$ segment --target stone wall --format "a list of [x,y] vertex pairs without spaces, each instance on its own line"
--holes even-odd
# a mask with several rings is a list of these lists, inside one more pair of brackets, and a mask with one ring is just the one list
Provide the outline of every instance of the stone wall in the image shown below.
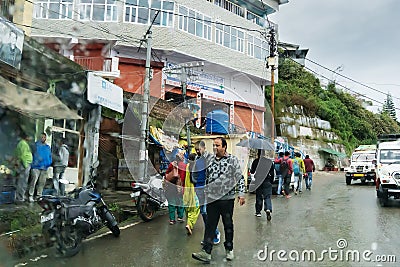
[[321,119],[317,117],[309,117],[304,115],[303,106],[285,107],[281,113],[286,115],[283,117],[278,117],[276,126],[281,136],[287,137],[289,144],[309,155],[314,161],[317,170],[321,170],[323,169],[328,158],[331,157],[337,162],[336,165],[339,169],[347,165],[347,159],[340,159],[336,156],[320,151],[320,148],[328,148],[345,154],[345,147],[341,144],[339,144],[340,138],[335,133],[331,131],[331,127],[330,122]]

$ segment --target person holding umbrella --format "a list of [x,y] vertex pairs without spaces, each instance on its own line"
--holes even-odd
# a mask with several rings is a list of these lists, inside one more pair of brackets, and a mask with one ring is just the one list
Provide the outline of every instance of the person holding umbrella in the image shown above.
[[261,217],[261,212],[264,202],[264,211],[266,212],[267,220],[269,221],[271,220],[272,204],[271,198],[272,192],[272,183],[274,179],[274,167],[272,160],[265,157],[265,151],[260,149],[258,151],[258,158],[253,161],[250,172],[254,174],[255,182],[250,186],[254,186],[256,189],[256,200],[255,207],[256,213],[254,214],[258,217]]

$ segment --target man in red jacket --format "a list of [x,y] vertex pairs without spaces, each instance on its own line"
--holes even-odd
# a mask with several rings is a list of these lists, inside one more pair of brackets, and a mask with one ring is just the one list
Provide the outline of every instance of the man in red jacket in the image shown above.
[[304,161],[306,171],[305,176],[305,180],[306,188],[307,190],[311,190],[312,182],[312,174],[315,170],[315,166],[313,160],[309,158],[309,155],[306,155]]
[[293,170],[293,165],[292,161],[289,156],[290,156],[290,152],[286,151],[283,158],[279,158],[274,161],[276,164],[280,164],[280,170],[283,180],[284,188],[283,192],[287,199],[291,198],[290,193],[290,187],[291,177]]

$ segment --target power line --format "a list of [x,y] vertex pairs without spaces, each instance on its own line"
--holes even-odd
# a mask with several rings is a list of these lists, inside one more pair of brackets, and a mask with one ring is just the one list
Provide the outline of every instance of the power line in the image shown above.
[[[310,68],[306,67],[307,66],[302,66],[301,64],[289,57],[285,57],[287,58],[298,64],[302,67],[303,67],[308,70],[314,74],[324,78],[325,79],[331,82],[334,82],[336,86],[337,85],[357,95],[361,95],[365,98],[370,100],[376,103],[383,105],[384,103],[380,101],[375,99],[361,94],[351,89],[336,82],[323,75],[318,73]],[[395,109],[400,110],[400,108],[395,107]]]
[[[305,59],[316,65],[334,73],[335,74],[351,81],[355,83],[365,87],[376,92],[378,92],[382,94],[386,95],[388,94],[384,92],[372,87],[360,82],[353,79],[344,75],[340,74],[340,73],[330,69],[310,59],[306,58]],[[393,98],[400,100],[400,98],[398,97],[394,97],[393,95]]]

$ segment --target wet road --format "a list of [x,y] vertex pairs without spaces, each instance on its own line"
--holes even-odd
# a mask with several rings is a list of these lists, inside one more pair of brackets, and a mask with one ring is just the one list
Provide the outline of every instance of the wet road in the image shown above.
[[[312,191],[306,191],[288,200],[274,197],[272,218],[271,222],[267,222],[265,214],[260,218],[254,216],[255,195],[247,193],[247,203],[243,206],[236,205],[234,215],[235,233],[234,244],[235,260],[227,263],[224,257],[224,248],[222,243],[213,248],[211,265],[216,266],[381,266],[399,266],[400,258],[400,201],[390,200],[390,207],[380,208],[376,198],[375,187],[370,184],[364,185],[354,182],[351,186],[346,186],[343,173],[316,173]],[[149,223],[138,223],[121,231],[121,236],[117,239],[109,235],[84,242],[84,249],[74,257],[66,259],[55,258],[47,251],[39,255],[43,257],[34,262],[29,259],[20,259],[13,263],[1,262],[0,266],[14,266],[18,262],[22,266],[193,266],[204,265],[191,258],[191,253],[200,250],[203,231],[203,223],[200,217],[191,236],[187,236],[183,224],[169,225],[166,213]],[[379,261],[395,261],[398,263],[379,262]]]

